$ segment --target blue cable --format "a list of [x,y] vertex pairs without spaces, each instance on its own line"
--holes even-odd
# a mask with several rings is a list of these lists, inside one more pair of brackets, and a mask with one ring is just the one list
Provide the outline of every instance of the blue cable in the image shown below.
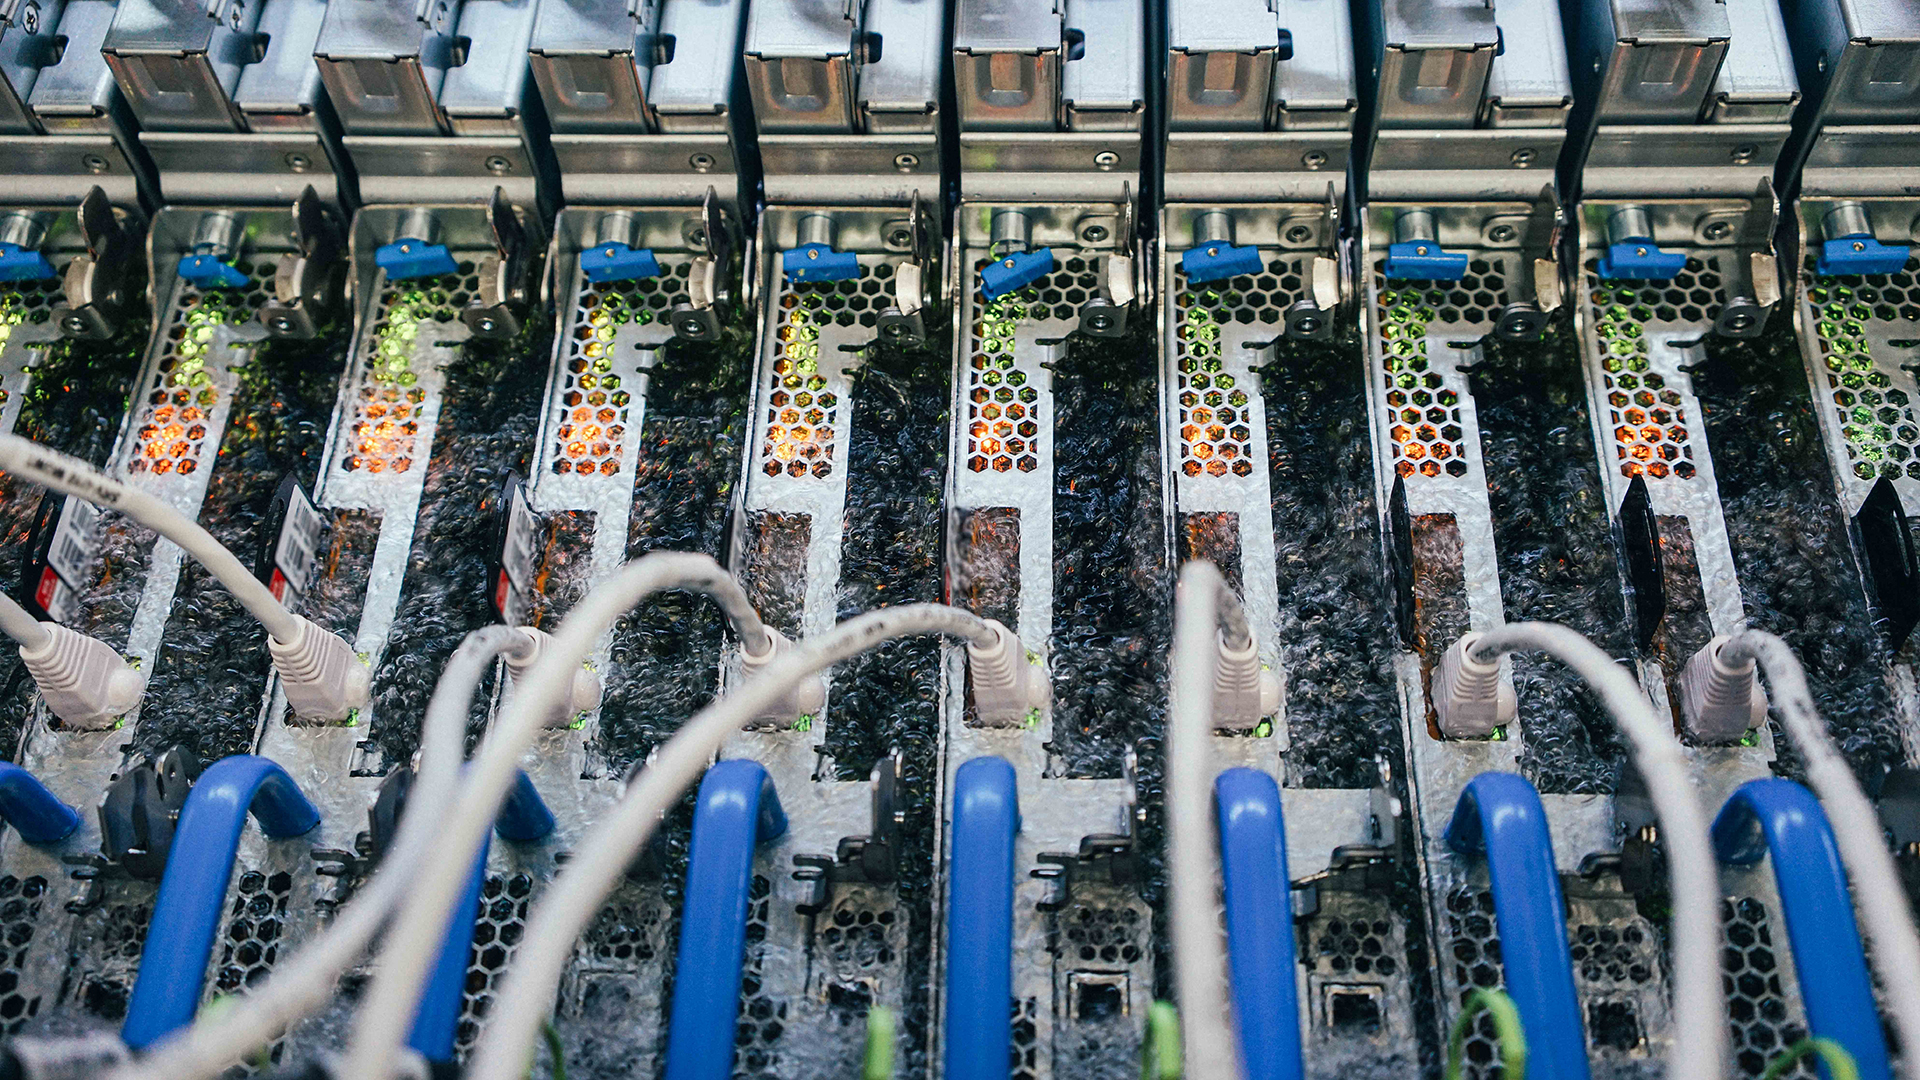
[[79,814],[54,796],[39,780],[26,770],[12,763],[0,762],[0,818],[13,825],[28,843],[40,845],[54,844],[69,837],[80,824]]
[[1581,1012],[1572,972],[1561,887],[1544,807],[1536,790],[1526,779],[1512,773],[1486,772],[1470,781],[1460,796],[1445,838],[1457,853],[1487,857],[1507,992],[1522,1020],[1529,1049],[1529,1080],[1588,1080],[1589,1071]]
[[1015,852],[1014,839],[1020,828],[1016,777],[1013,767],[1002,758],[988,756],[969,760],[955,771],[950,843],[946,940],[945,1080],[1008,1080],[1011,1060],[1012,942]]
[[755,761],[739,759],[720,762],[706,771],[696,801],[666,1053],[666,1080],[729,1080],[732,1068],[755,846],[783,835],[788,824],[767,771]]
[[268,837],[282,840],[307,833],[319,823],[320,815],[281,766],[263,757],[236,754],[214,763],[202,773],[182,806],[143,950],[142,959],[121,1036],[132,1049],[143,1050],[191,1023],[197,1010],[244,823],[250,810]]
[[1862,1080],[1890,1080],[1891,1069],[1855,919],[1853,904],[1829,822],[1815,796],[1793,781],[1771,778],[1750,781],[1738,788],[1722,808],[1711,828],[1716,854],[1726,864],[1749,866],[1770,855],[1811,1035],[1833,1039],[1853,1056]]
[[1214,785],[1222,861],[1233,1009],[1244,1075],[1250,1080],[1300,1080],[1304,1076],[1295,972],[1295,939],[1280,790],[1270,774],[1249,768],[1233,768],[1220,774]]
[[[460,1014],[464,1004],[467,976],[491,843],[483,843],[442,939],[441,949],[420,1002],[407,1044],[429,1062],[441,1063],[453,1061]],[[534,842],[548,837],[556,822],[528,775],[522,770],[497,817],[494,830],[509,841]]]

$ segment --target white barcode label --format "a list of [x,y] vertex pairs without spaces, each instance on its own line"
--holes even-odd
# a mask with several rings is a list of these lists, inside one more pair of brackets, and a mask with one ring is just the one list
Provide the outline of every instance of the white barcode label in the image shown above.
[[[49,567],[69,589],[77,592],[87,581],[99,547],[98,525],[101,512],[97,507],[83,499],[67,497],[48,550],[47,562]],[[56,614],[48,608],[49,615]]]
[[538,522],[525,497],[525,484],[516,479],[508,488],[507,520],[499,563],[501,568],[500,579],[496,584],[494,602],[503,619],[514,626],[520,624],[526,617],[534,579],[534,545]]
[[317,558],[325,521],[316,510],[304,490],[298,484],[289,484],[287,506],[274,551],[274,573],[272,587],[277,598],[286,603],[288,589],[297,597],[306,594]]

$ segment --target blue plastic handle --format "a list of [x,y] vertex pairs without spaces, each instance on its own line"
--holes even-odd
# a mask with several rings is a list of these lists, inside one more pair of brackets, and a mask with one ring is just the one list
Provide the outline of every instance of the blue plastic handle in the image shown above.
[[283,839],[305,834],[319,824],[320,815],[281,766],[263,757],[236,754],[214,763],[201,774],[182,807],[145,941],[142,960],[122,1030],[124,1042],[140,1051],[192,1022],[197,1009],[245,820],[250,811],[270,838]]
[[1239,276],[1260,274],[1265,265],[1257,247],[1239,247],[1223,244],[1209,244],[1186,250],[1181,257],[1182,268],[1190,283],[1197,284]]
[[1295,942],[1280,790],[1270,774],[1247,768],[1233,768],[1220,774],[1214,785],[1222,858],[1231,986],[1243,1068],[1247,1080],[1299,1080],[1304,1075],[1295,976]]
[[1464,278],[1469,268],[1468,255],[1446,252],[1436,241],[1407,241],[1390,244],[1382,268],[1383,275],[1390,280],[1415,280],[1458,281]]
[[442,244],[429,244],[421,239],[404,237],[375,249],[375,262],[389,280],[404,280],[456,273],[459,267],[447,247]]
[[12,763],[0,762],[0,817],[15,827],[24,839],[33,844],[48,845],[64,840],[74,832],[81,820],[78,813],[51,794],[41,782],[26,770]]
[[[466,990],[466,980],[491,844],[483,844],[442,940],[441,949],[414,1021],[407,1044],[429,1062],[452,1062]],[[527,774],[522,770],[496,819],[495,829],[503,838],[518,842],[533,842],[546,838],[554,829],[556,821]]]
[[1461,854],[1486,856],[1491,883],[1506,986],[1522,1021],[1528,1042],[1528,1076],[1533,1080],[1587,1080],[1589,1073],[1583,1024],[1570,962],[1563,898],[1544,807],[1535,788],[1520,775],[1490,771],[1474,778],[1463,790],[1446,833],[1448,845]]
[[184,256],[178,264],[177,273],[179,277],[200,288],[238,288],[246,286],[251,279],[235,267],[210,254],[199,253]]
[[661,268],[653,251],[646,248],[637,249],[623,243],[601,243],[582,251],[580,258],[580,267],[585,277],[592,282],[641,279],[660,276]]
[[945,1080],[1008,1080],[1011,1056],[1012,945],[1015,853],[1014,840],[1020,827],[1016,778],[1013,767],[1001,757],[972,758],[956,770],[951,828],[946,939]]
[[826,282],[855,279],[859,276],[858,256],[851,252],[837,252],[824,243],[809,243],[782,252],[782,269],[787,279],[797,282]]
[[1602,279],[1650,280],[1667,281],[1677,276],[1685,269],[1687,258],[1684,254],[1664,252],[1648,237],[1631,237],[1608,246],[1607,253],[1598,260],[1597,271]]
[[1731,795],[1713,823],[1712,834],[1717,856],[1725,863],[1750,866],[1770,854],[1811,1035],[1835,1040],[1853,1056],[1862,1080],[1891,1080],[1889,1060],[1854,915],[1854,908],[1830,825],[1818,801],[1805,788],[1789,780],[1772,778],[1749,781]]
[[1042,278],[1053,271],[1055,262],[1052,250],[1048,247],[1031,251],[1008,254],[986,264],[979,272],[981,292],[984,299],[991,301]]
[[755,761],[740,759],[719,762],[707,771],[696,800],[666,1054],[666,1080],[727,1080],[731,1076],[755,846],[783,835],[788,824],[767,771]]
[[1817,275],[1824,276],[1892,275],[1903,270],[1909,258],[1911,248],[1883,244],[1867,233],[1825,240],[1816,265]]
[[9,243],[0,243],[0,280],[9,282],[43,280],[55,277],[56,273],[50,260],[40,251]]

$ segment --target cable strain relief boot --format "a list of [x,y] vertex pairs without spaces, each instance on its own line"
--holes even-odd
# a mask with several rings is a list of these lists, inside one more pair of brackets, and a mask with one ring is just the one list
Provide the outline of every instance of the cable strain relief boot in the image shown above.
[[1050,703],[1050,685],[1044,666],[1030,657],[1017,636],[1003,624],[991,619],[985,621],[996,637],[992,644],[984,646],[969,642],[967,646],[969,676],[974,704],[980,723],[985,726],[1009,727],[1024,724],[1035,710],[1045,710]]
[[1517,702],[1511,685],[1501,676],[1499,659],[1481,661],[1470,655],[1482,635],[1469,631],[1446,650],[1433,674],[1431,696],[1439,728],[1446,738],[1487,738],[1498,728],[1510,723],[1516,714]]
[[109,645],[58,624],[49,622],[40,624],[49,636],[39,649],[20,649],[21,662],[34,679],[50,711],[69,727],[82,730],[104,730],[138,706],[147,680]]
[[[825,675],[814,675],[803,679],[773,708],[753,718],[753,722],[760,725],[787,725],[800,717],[817,714],[824,706],[826,698]],[[757,653],[743,640],[740,652],[741,674],[747,682],[757,677],[776,660],[794,647],[794,643],[782,633],[770,626],[764,626],[766,639],[760,643]]]
[[1214,669],[1214,692],[1213,723],[1216,729],[1239,731],[1252,730],[1262,719],[1278,711],[1280,691],[1278,678],[1260,665],[1257,643],[1251,636],[1243,648],[1235,650],[1221,633],[1217,637],[1218,653]]
[[282,690],[297,719],[309,723],[330,723],[346,719],[353,711],[367,706],[370,696],[370,675],[347,641],[302,618],[298,635],[290,642],[269,636],[269,650],[275,667],[281,678]]
[[[592,710],[598,706],[603,689],[601,681],[596,673],[583,664],[573,675],[567,697],[544,719],[547,728],[563,728],[571,725],[575,717]],[[508,671],[516,685],[522,681],[544,652],[551,639],[544,631],[530,627],[516,627],[531,641],[531,647],[520,653],[506,653],[505,660]]]
[[1758,681],[1756,662],[1750,658],[1740,665],[1730,664],[1720,656],[1728,635],[1713,638],[1687,661],[1681,676],[1681,704],[1687,732],[1697,743],[1724,744],[1738,742],[1765,719],[1768,704]]

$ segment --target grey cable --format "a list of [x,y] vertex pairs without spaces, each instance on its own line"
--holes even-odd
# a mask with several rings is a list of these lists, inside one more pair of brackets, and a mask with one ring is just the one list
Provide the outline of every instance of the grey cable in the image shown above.
[[623,614],[652,593],[670,590],[691,591],[722,599],[723,610],[752,609],[738,583],[709,556],[658,551],[633,561],[589,591],[560,624],[489,730],[468,770],[455,807],[442,821],[434,858],[412,882],[389,933],[378,970],[360,1008],[341,1074],[369,1080],[383,1080],[392,1075],[397,1053],[413,1021],[444,930],[472,862],[514,782],[521,757],[544,728],[546,719],[570,697],[573,675],[601,638]]
[[1490,663],[1502,654],[1531,648],[1549,652],[1575,671],[1595,691],[1631,745],[1635,763],[1645,779],[1658,820],[1671,874],[1674,1042],[1667,1059],[1666,1080],[1725,1080],[1727,1055],[1727,1023],[1722,996],[1719,922],[1720,894],[1717,870],[1704,815],[1681,747],[1669,723],[1662,723],[1632,675],[1584,636],[1564,626],[1536,621],[1505,625],[1479,634],[1470,649],[1475,659]]
[[515,628],[495,625],[469,632],[447,661],[422,720],[418,774],[394,839],[372,878],[356,894],[327,929],[225,1011],[210,1012],[114,1076],[113,1080],[204,1080],[215,1077],[259,1047],[268,1045],[294,1022],[324,1006],[333,994],[336,979],[363,956],[396,903],[411,888],[415,866],[434,857],[446,808],[458,789],[470,703],[482,677],[500,655],[517,655],[533,647],[530,637]]
[[[957,608],[925,603],[887,607],[847,620],[820,637],[800,644],[770,664],[764,672],[685,722],[630,787],[616,807],[583,838],[563,873],[531,912],[523,939],[480,1040],[469,1057],[467,1080],[519,1080],[524,1077],[533,1048],[577,939],[591,922],[653,832],[659,820],[702,775],[727,738],[755,716],[774,706],[799,682],[843,660],[899,637],[928,633],[952,634],[985,645],[998,639],[990,626],[977,616]],[[540,665],[563,664],[571,658],[566,649],[553,649]],[[373,1077],[373,1073],[349,1072],[344,1075]]]
[[1171,911],[1171,936],[1186,1075],[1197,1080],[1225,1080],[1239,1075],[1234,1029],[1229,1020],[1226,954],[1217,918],[1219,865],[1218,846],[1211,821],[1213,771],[1210,745],[1218,648],[1216,622],[1232,637],[1228,624],[1236,618],[1242,635],[1247,633],[1246,619],[1237,599],[1214,564],[1201,560],[1187,563],[1180,572],[1170,666],[1170,696],[1166,748],[1167,853]]
[[1907,896],[1879,825],[1879,817],[1832,738],[1813,701],[1802,666],[1785,641],[1770,632],[1748,629],[1730,637],[1721,647],[1723,657],[1735,664],[1756,660],[1767,678],[1785,730],[1806,763],[1807,780],[1824,805],[1871,945],[1870,957],[1881,982],[1880,1000],[1891,1015],[1905,1054],[1905,1074],[1914,1076],[1920,1067],[1920,944]]
[[38,650],[46,647],[51,635],[45,627],[9,595],[0,591],[0,631],[24,650]]
[[0,434],[0,471],[120,513],[163,536],[201,563],[277,641],[292,643],[301,637],[304,620],[287,610],[238,558],[202,527],[157,497],[110,477],[82,461],[16,435]]

